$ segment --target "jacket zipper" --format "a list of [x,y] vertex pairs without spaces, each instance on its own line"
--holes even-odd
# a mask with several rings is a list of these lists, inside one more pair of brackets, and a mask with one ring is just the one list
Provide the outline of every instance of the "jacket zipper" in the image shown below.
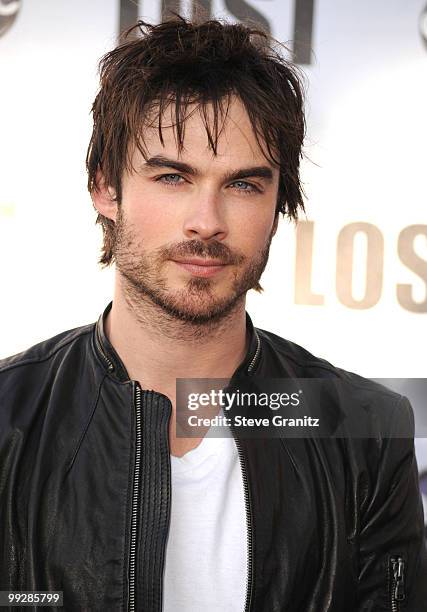
[[114,370],[114,365],[110,359],[108,358],[103,350],[101,341],[100,340],[98,326],[96,329],[96,338],[98,346],[100,353],[107,365],[108,369],[110,372]]
[[[141,391],[138,384],[134,382],[136,436],[135,447],[135,460],[133,481],[131,519],[131,533],[130,544],[129,569],[128,612],[135,612],[135,592],[136,570],[137,521],[137,517],[139,494],[139,480],[140,474],[141,452]],[[96,332],[96,339],[100,353],[107,365],[109,372],[114,371],[114,364],[106,355],[102,347],[99,335],[99,331],[97,327]]]
[[[240,441],[235,433],[234,426],[230,424],[230,427],[238,452],[241,469],[244,491],[247,525],[247,548],[248,552],[247,567],[247,585],[245,601],[244,612],[250,612],[251,608],[253,588],[253,516],[251,500],[245,460]],[[247,369],[248,375],[252,371],[258,358],[261,347],[260,339],[255,329],[257,344],[256,352]]]
[[139,484],[141,456],[141,390],[138,384],[134,382],[135,388],[135,414],[136,430],[135,453],[135,461],[133,481],[132,506],[131,513],[131,535],[130,546],[129,569],[129,587],[128,608],[129,612],[135,612],[135,593],[136,571],[137,526],[137,517],[139,497]]
[[254,328],[255,337],[256,335],[257,347],[254,356],[249,365],[247,369],[247,373],[249,374],[251,372],[255,365],[259,355],[261,348],[261,343],[258,334]]
[[390,557],[388,568],[390,590],[391,612],[399,612],[401,608],[399,603],[405,599],[405,591],[404,576],[405,564],[402,556]]
[[229,425],[236,444],[241,468],[244,491],[247,525],[247,547],[248,551],[247,568],[247,585],[245,601],[244,612],[249,612],[251,609],[253,582],[253,542],[252,538],[253,522],[252,507],[251,502],[247,475],[245,462],[240,440],[236,437],[233,425]]
[[[128,612],[135,612],[136,557],[137,539],[137,517],[139,497],[139,482],[141,458],[141,442],[142,438],[141,429],[141,389],[135,381],[135,404],[136,426],[135,461],[133,485],[131,521],[131,535],[129,565],[129,583]],[[241,467],[244,489],[247,523],[248,570],[247,587],[244,612],[250,612],[251,607],[253,580],[253,556],[252,533],[253,520],[252,511],[248,481],[245,462],[240,441],[235,435],[233,427],[231,428],[238,452]],[[261,345],[258,335],[255,330],[257,342],[257,348],[254,356],[247,369],[248,374],[254,367],[260,351]],[[100,348],[101,352],[105,359],[112,366],[108,369],[114,369],[113,365]]]

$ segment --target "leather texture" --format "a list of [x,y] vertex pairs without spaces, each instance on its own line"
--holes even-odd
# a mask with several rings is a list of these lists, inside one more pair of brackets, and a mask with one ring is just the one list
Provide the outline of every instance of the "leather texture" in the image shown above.
[[[63,590],[64,610],[161,612],[163,570],[169,523],[171,485],[168,428],[172,404],[166,396],[129,379],[125,367],[105,334],[104,321],[113,303],[109,304],[96,323],[66,331],[0,363],[0,590]],[[246,438],[235,432],[246,481],[246,508],[251,540],[246,612],[373,612],[392,611],[390,558],[401,557],[405,565],[405,597],[395,609],[410,612],[427,612],[427,556],[424,541],[424,524],[413,438],[396,436],[396,432],[413,430],[413,413],[408,399],[356,374],[337,368],[284,338],[253,326],[249,313],[245,314],[250,341],[248,353],[231,379],[250,382],[258,377],[331,379],[343,382],[351,392],[350,405],[343,398],[322,400],[333,421],[339,422],[351,405],[370,432],[370,437],[310,438]]]

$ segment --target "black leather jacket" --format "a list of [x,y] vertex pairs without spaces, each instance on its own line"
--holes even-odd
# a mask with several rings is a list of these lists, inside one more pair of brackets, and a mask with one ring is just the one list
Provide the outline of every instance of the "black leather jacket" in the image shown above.
[[[104,323],[110,304],[96,323],[64,332],[0,363],[0,590],[63,590],[65,610],[118,610],[161,611],[162,601],[162,580],[170,507],[171,483],[168,425],[172,405],[166,395],[143,388],[144,382],[129,380],[125,367],[104,333]],[[235,437],[244,476],[248,529],[248,586],[245,612],[371,612],[400,610],[419,612],[427,611],[427,561],[423,538],[423,516],[412,438],[383,437],[376,430],[378,422],[386,422],[391,429],[412,421],[412,411],[407,399],[357,375],[338,369],[297,345],[267,331],[255,328],[246,312],[251,346],[235,375],[247,377],[331,377],[348,381],[356,394],[363,394],[359,409],[372,425],[373,436],[365,439],[250,439]]]

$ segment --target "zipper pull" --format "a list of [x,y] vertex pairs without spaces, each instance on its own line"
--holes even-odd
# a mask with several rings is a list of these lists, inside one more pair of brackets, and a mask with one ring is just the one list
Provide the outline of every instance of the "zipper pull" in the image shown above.
[[405,599],[404,569],[405,564],[401,557],[397,557],[392,559],[392,564],[394,579],[394,589],[393,596],[396,601],[401,601]]

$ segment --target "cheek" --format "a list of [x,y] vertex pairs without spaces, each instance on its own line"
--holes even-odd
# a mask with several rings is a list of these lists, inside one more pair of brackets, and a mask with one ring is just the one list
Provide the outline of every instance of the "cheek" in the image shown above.
[[139,234],[153,238],[155,242],[159,243],[169,241],[176,231],[178,221],[175,214],[172,206],[166,206],[153,197],[150,193],[146,191],[142,194],[136,190],[133,192],[129,190],[122,202],[127,219]]
[[236,227],[237,229],[235,235],[236,243],[240,244],[240,249],[249,256],[251,256],[263,249],[269,238],[273,224],[273,217],[269,215],[265,215],[261,219],[259,213],[246,217],[244,223],[240,222]]

